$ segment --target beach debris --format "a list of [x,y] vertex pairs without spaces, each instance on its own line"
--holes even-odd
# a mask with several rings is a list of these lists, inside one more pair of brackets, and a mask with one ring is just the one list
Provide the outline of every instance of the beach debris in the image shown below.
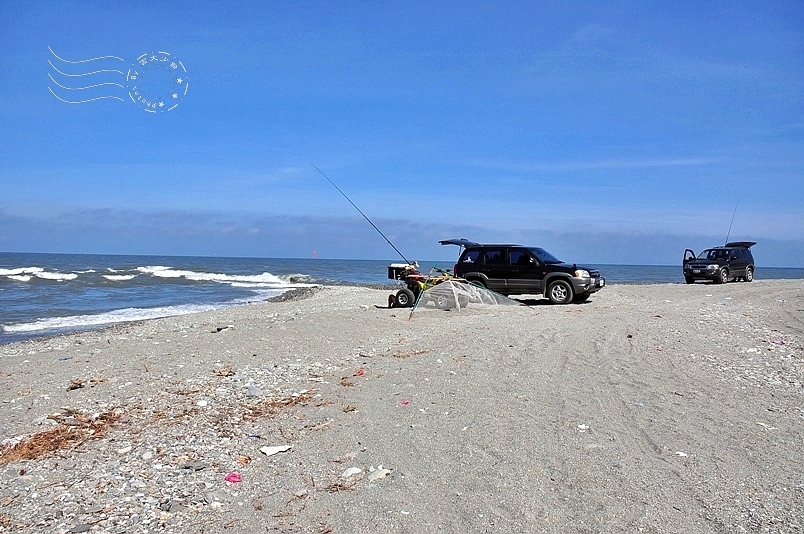
[[122,455],[128,454],[128,453],[132,451],[133,447],[129,445],[118,449],[116,449],[117,454]]
[[294,499],[301,499],[306,497],[309,495],[309,491],[305,488],[300,488],[293,492],[293,495]]
[[32,434],[26,435],[21,439],[10,440],[7,445],[0,446],[0,466],[19,460],[32,460],[49,455],[63,449],[74,448],[92,439],[96,439],[105,435],[105,431],[118,422],[121,417],[119,413],[112,411],[90,414],[81,413],[74,410],[65,410],[68,414],[67,418],[62,413],[50,414],[48,418],[56,421],[57,425],[46,430]]
[[242,478],[240,474],[237,472],[231,472],[226,475],[225,480],[227,482],[232,484],[242,482]]
[[291,450],[292,446],[288,445],[282,445],[278,446],[263,446],[258,450],[267,456],[271,456],[279,453],[284,452]]
[[365,372],[364,369],[360,368],[355,372],[353,376],[357,377],[361,377],[364,376]]
[[351,468],[347,468],[341,475],[341,478],[347,479],[351,477],[359,474],[362,473],[362,469],[361,469],[357,467],[349,467]]
[[234,370],[229,366],[227,366],[217,369],[214,370],[213,373],[218,376],[224,377],[228,377],[233,376],[236,374]]
[[356,481],[348,484],[345,484],[340,482],[336,482],[330,485],[326,490],[330,493],[338,493],[344,491],[353,491]]
[[422,350],[416,350],[404,352],[394,352],[391,356],[395,358],[406,359],[414,356],[418,356],[430,352],[429,348]]
[[590,428],[590,426],[586,424],[580,423],[582,424],[578,424],[577,427],[580,433],[583,433],[589,430]]
[[219,324],[219,325],[214,326],[210,333],[219,333],[228,329],[230,329],[234,328],[234,325],[226,324]]
[[66,355],[60,355],[58,358],[59,361],[67,361],[73,358],[71,355]]
[[369,473],[367,477],[368,482],[371,483],[385,478],[391,475],[391,471],[385,468],[384,469],[382,465],[378,465],[376,470],[374,466],[369,466]]
[[682,451],[678,451],[674,454],[680,457],[688,457],[688,454]]
[[108,379],[101,377],[93,377],[89,379],[81,379],[79,378],[71,380],[67,388],[68,391],[84,388],[87,384],[88,386],[93,387],[101,383],[108,382]]
[[69,384],[67,388],[68,391],[79,389],[85,387],[86,380],[84,379],[72,379]]
[[400,401],[400,405],[403,407],[407,407],[410,406],[411,402],[411,401],[407,399],[404,399]]
[[208,406],[209,402],[209,401],[203,399],[196,401],[196,405],[200,407],[204,407]]

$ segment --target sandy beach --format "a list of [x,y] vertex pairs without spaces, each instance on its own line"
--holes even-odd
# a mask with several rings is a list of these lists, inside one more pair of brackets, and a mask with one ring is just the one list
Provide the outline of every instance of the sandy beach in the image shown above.
[[610,285],[586,303],[555,307],[538,300],[527,306],[414,314],[387,306],[389,291],[357,287],[322,287],[303,297],[111,327],[107,329],[0,346],[0,532],[202,532],[397,533],[646,532],[804,532],[804,282],[790,280],[724,284]]

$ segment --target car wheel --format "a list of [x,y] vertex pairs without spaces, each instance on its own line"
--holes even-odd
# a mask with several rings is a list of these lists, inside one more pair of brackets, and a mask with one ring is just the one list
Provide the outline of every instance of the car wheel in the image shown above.
[[752,282],[754,278],[754,271],[752,267],[747,267],[745,274],[744,280],[747,282]]
[[715,280],[715,283],[722,284],[727,283],[729,278],[729,276],[728,269],[724,268],[719,271],[718,276]]
[[445,295],[437,295],[435,299],[435,304],[437,308],[445,310],[450,309],[454,307],[454,299],[451,298]]
[[572,286],[567,281],[561,280],[557,280],[548,285],[547,295],[551,303],[556,304],[566,304],[572,301],[574,296]]
[[415,300],[414,294],[410,289],[406,288],[402,288],[397,292],[396,297],[396,303],[398,307],[411,307]]

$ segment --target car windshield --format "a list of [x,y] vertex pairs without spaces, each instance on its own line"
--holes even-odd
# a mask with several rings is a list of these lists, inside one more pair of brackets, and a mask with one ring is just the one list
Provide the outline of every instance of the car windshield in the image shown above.
[[559,264],[563,262],[555,257],[547,251],[541,248],[535,247],[527,249],[541,262],[547,264]]
[[707,249],[700,253],[697,257],[697,259],[702,260],[726,260],[728,257],[728,251],[721,249]]

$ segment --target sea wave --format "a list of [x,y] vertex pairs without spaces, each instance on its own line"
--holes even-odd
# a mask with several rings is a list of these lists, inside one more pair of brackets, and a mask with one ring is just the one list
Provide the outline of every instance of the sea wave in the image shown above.
[[9,334],[22,334],[41,333],[45,331],[71,331],[106,326],[114,324],[151,319],[192,314],[260,301],[279,296],[293,288],[289,286],[277,287],[254,288],[252,296],[213,304],[184,304],[146,308],[131,307],[95,314],[87,314],[58,317],[44,318],[29,322],[0,325],[0,331]]
[[132,275],[103,275],[103,278],[107,279],[111,281],[128,281],[133,279],[137,277],[139,275],[134,274]]
[[65,273],[48,271],[41,267],[22,267],[11,269],[0,269],[0,275],[16,281],[28,282],[34,277],[47,280],[58,281],[65,281],[77,279],[78,274],[74,273]]
[[237,275],[218,273],[193,271],[187,270],[179,270],[166,266],[146,266],[136,268],[139,272],[162,278],[182,278],[192,281],[207,281],[234,284],[232,283],[270,284],[280,287],[286,287],[288,282],[273,274],[266,272],[255,275]]
[[2,331],[9,333],[37,332],[47,330],[74,329],[128,322],[195,313],[217,309],[223,306],[193,304],[150,308],[128,308],[99,314],[85,315],[79,315],[41,319],[27,323],[7,325],[2,325]]

